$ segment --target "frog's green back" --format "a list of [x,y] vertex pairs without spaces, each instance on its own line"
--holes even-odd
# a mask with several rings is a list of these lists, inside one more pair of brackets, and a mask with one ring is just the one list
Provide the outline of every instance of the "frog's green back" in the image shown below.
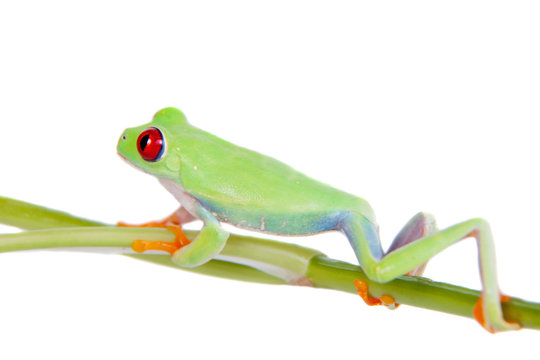
[[279,220],[283,218],[292,219],[296,216],[328,216],[348,210],[357,211],[373,221],[373,213],[366,201],[317,181],[310,178],[275,159],[245,148],[237,146],[216,136],[192,126],[185,121],[172,121],[170,116],[161,118],[157,115],[152,124],[161,130],[167,140],[168,156],[177,156],[178,160],[168,162],[179,163],[178,178],[171,180],[178,181],[185,190],[219,215],[222,220],[232,222],[244,220],[252,216],[258,219],[264,215],[268,225],[272,218]]
[[[118,143],[118,153],[128,161],[142,170],[159,178],[168,180],[165,185],[177,196],[187,193],[197,200],[220,220],[241,227],[283,234],[305,234],[338,228],[345,216],[353,212],[362,215],[375,223],[373,211],[366,201],[310,178],[275,159],[233,144],[189,124],[181,111],[174,108],[166,108],[156,113],[152,122],[125,130]],[[143,152],[149,146],[152,151],[143,159],[141,152],[141,135],[145,142]],[[152,136],[154,140],[148,142],[147,136]],[[164,140],[162,144],[152,142]]]

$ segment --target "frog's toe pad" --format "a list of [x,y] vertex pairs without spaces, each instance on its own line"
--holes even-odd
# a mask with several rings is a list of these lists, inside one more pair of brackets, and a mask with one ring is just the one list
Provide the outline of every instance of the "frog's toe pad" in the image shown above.
[[[483,304],[483,299],[481,295],[475,305],[473,309],[473,316],[478,323],[486,330],[491,333],[495,333],[500,331],[513,330],[518,330],[522,327],[519,323],[513,322],[507,322],[502,318],[497,321],[487,320],[484,313]],[[505,295],[500,295],[500,302],[508,302],[511,298]]]
[[132,244],[132,248],[135,252],[140,253],[150,250],[159,250],[167,252],[172,255],[178,250],[183,247],[187,245],[191,242],[186,236],[182,230],[180,226],[166,226],[167,229],[175,234],[175,240],[172,242],[161,241],[157,241],[135,240]]
[[389,295],[383,295],[379,298],[371,297],[368,293],[368,287],[367,283],[359,279],[355,279],[353,283],[357,290],[358,294],[364,301],[368,306],[382,305],[390,309],[395,309],[400,305],[395,302],[393,297]]
[[142,253],[149,250],[158,250],[165,251],[171,254],[171,256],[175,252],[180,248],[176,242],[154,241],[139,240],[135,240],[132,244],[132,250],[138,253]]

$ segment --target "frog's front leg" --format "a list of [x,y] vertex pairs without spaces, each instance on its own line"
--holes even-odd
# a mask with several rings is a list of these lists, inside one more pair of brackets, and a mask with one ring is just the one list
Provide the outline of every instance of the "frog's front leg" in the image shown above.
[[[118,223],[119,226],[152,227],[164,227],[176,234],[174,242],[156,241],[136,240],[132,245],[133,251],[141,253],[150,250],[157,250],[169,252],[172,256],[172,261],[178,265],[184,267],[195,267],[203,264],[215,257],[223,248],[229,235],[226,231],[222,229],[218,220],[206,209],[196,201],[190,198],[189,204],[190,212],[183,206],[167,217],[161,220],[148,222],[143,224],[135,225],[131,225],[123,223]],[[196,239],[192,242],[186,237],[181,228],[182,225],[198,219],[202,220],[204,225]]]
[[166,228],[175,234],[175,238],[174,242],[137,240],[133,242],[132,249],[136,252],[141,253],[150,250],[160,250],[168,252],[172,254],[178,249],[187,245],[191,242],[186,236],[182,230],[182,225],[191,222],[197,218],[188,212],[185,208],[181,206],[173,213],[164,219],[152,221],[140,224],[130,224],[118,221],[117,226],[126,227],[159,227]]
[[172,261],[182,267],[195,267],[204,264],[216,256],[224,247],[229,235],[220,225],[219,221],[206,209],[198,203],[189,206],[196,215],[196,216],[189,214],[190,218],[202,220],[204,224],[196,239],[192,242],[186,238],[179,225],[172,225],[167,221],[167,225],[150,225],[144,224],[141,226],[152,226],[165,227],[175,233],[175,242],[136,240],[132,245],[133,250],[140,253],[150,250],[159,250],[169,252],[172,256]]
[[173,253],[172,261],[182,267],[195,267],[204,264],[219,254],[225,245],[230,234],[223,229],[215,216],[209,211],[201,205],[197,203],[194,207],[197,216],[204,224],[197,238],[189,245],[181,247]]
[[425,263],[432,257],[449,246],[465,238],[474,237],[477,242],[481,279],[483,287],[483,293],[481,299],[482,324],[489,332],[518,329],[520,324],[506,322],[503,317],[502,309],[500,303],[500,295],[497,281],[494,246],[490,228],[485,220],[477,218],[466,221],[408,243],[383,256],[380,250],[380,243],[375,225],[358,213],[351,211],[342,223],[342,230],[347,236],[356,253],[359,263],[369,279],[381,283],[387,282],[407,273]]

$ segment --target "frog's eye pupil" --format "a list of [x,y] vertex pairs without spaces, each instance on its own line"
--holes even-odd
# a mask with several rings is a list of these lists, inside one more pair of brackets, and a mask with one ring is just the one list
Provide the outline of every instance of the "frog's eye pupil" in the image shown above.
[[148,143],[150,137],[148,136],[150,135],[144,135],[139,142],[142,153],[144,153],[144,151]]
[[139,153],[144,160],[149,161],[156,161],[160,159],[163,153],[164,147],[164,143],[162,133],[157,128],[151,127],[142,132],[139,136],[137,141],[137,145]]

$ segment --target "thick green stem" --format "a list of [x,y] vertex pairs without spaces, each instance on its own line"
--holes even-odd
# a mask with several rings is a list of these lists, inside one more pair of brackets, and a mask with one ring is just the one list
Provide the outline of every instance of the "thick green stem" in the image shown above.
[[[315,287],[325,288],[354,293],[353,279],[361,279],[367,282],[372,295],[378,297],[384,294],[391,295],[399,303],[445,312],[472,318],[472,310],[479,297],[480,292],[460,287],[431,281],[425,278],[404,276],[385,284],[379,284],[368,280],[360,267],[327,258],[317,251],[290,244],[250,237],[232,235],[222,253],[228,257],[245,259],[252,263],[264,264],[296,274],[300,274]],[[10,199],[0,197],[0,222],[25,229],[51,229],[13,234],[0,235],[0,252],[57,247],[112,247],[128,249],[135,239],[171,241],[173,237],[172,233],[164,229],[140,228],[123,228],[104,226],[100,223],[75,217],[65,213]],[[222,277],[273,284],[285,284],[283,280],[247,266],[225,261],[214,260],[202,266],[186,270]],[[540,329],[540,304],[514,298],[502,304],[507,320],[516,321],[527,328]],[[174,267],[169,255],[130,254],[134,258]],[[196,232],[185,232],[191,238],[196,237]]]
[[[12,226],[27,230],[44,229],[40,231],[28,231],[23,233],[0,235],[0,252],[34,249],[73,247],[113,247],[129,249],[133,241],[140,239],[162,241],[174,241],[173,234],[166,229],[144,228],[107,227],[102,223],[76,217],[67,213],[0,196],[0,222]],[[268,273],[262,272],[254,268],[229,261],[214,260],[199,267],[183,270],[226,278],[270,284],[286,284],[284,277],[291,281],[298,280],[306,273],[309,260],[321,252],[291,244],[232,234],[221,254],[231,259],[248,259],[251,264],[269,264]],[[133,254],[126,255],[141,260],[178,268],[168,255]],[[185,231],[188,238],[194,239],[199,232],[193,231]]]
[[[0,253],[5,252],[38,249],[63,248],[93,248],[110,247],[122,249],[128,252],[134,240],[140,238],[156,241],[174,241],[174,235],[166,229],[154,228],[131,228],[98,226],[100,227],[80,227],[29,231],[12,234],[0,234]],[[205,265],[186,270],[199,273],[240,280],[272,284],[284,284],[284,281],[247,266],[217,260],[213,260]],[[179,268],[172,263],[170,255],[146,254],[129,254],[130,257],[176,268]],[[195,237],[195,232],[189,232],[188,236]]]

